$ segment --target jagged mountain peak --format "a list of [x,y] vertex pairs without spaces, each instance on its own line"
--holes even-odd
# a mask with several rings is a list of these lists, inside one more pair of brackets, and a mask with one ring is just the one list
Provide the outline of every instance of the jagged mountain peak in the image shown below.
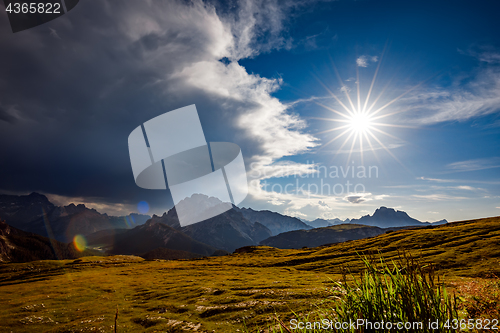
[[179,229],[181,226],[179,222],[179,220],[175,212],[175,208],[173,208],[168,211],[168,213],[164,211],[163,215],[159,216],[155,214],[148,220],[146,221],[145,225],[151,225],[156,224],[158,223],[167,225],[174,228]]
[[376,209],[373,215],[375,217],[392,217],[405,218],[409,218],[409,216],[406,212],[393,209],[394,208],[388,208],[384,206],[379,207],[381,208]]
[[33,192],[26,196],[30,198],[35,198],[49,202],[47,201],[49,201],[47,197],[44,195],[37,192]]
[[391,227],[396,227],[418,225],[424,225],[424,223],[420,221],[409,216],[406,212],[397,210],[383,206],[379,207],[381,208],[376,209],[373,215],[365,215],[358,219],[352,219],[349,223],[354,223],[366,225],[376,226],[384,228]]

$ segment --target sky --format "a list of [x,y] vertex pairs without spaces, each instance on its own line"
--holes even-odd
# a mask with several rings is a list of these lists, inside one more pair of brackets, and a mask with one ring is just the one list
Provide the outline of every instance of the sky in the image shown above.
[[308,220],[319,218],[357,218],[383,206],[402,210],[421,221],[460,220],[500,215],[500,22],[496,17],[500,3],[493,1],[305,1],[241,1],[82,1],[70,13],[43,25],[13,34],[2,5],[0,21],[0,192],[9,194],[44,193],[56,204],[83,203],[107,214],[122,215],[138,211],[138,202],[148,202],[150,213],[160,214],[173,206],[169,191],[141,189],[134,183],[126,138],[138,125],[168,111],[195,103],[207,141],[235,142],[242,148],[250,191],[240,206],[274,211]]

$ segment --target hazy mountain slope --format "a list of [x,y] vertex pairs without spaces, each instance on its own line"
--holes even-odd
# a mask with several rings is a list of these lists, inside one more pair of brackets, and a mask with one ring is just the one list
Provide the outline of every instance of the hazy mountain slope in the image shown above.
[[297,218],[282,215],[278,213],[265,210],[263,211],[256,211],[250,208],[242,208],[234,207],[234,210],[241,212],[246,219],[253,223],[258,222],[267,227],[271,231],[273,236],[284,232],[296,230],[305,230],[313,228],[306,224]]
[[350,219],[348,219],[342,220],[338,218],[330,219],[321,219],[319,218],[312,221],[302,221],[305,223],[315,228],[319,228],[324,227],[341,224],[350,222]]
[[110,221],[111,225],[112,225],[117,228],[131,228],[140,225],[144,224],[145,222],[151,218],[151,216],[143,214],[133,213],[131,213],[131,214],[123,216],[109,216]]
[[115,243],[115,238],[119,235],[126,233],[129,229],[104,229],[106,230],[101,230],[85,236],[88,246],[95,247],[101,247],[106,250]]
[[317,228],[309,230],[299,230],[283,233],[269,238],[260,242],[261,245],[265,245],[283,249],[294,249],[305,247],[315,247],[327,244],[336,243],[352,240],[360,239],[379,235],[385,233],[386,230],[377,227],[354,224],[343,224],[339,225],[321,228]]
[[87,250],[82,252],[77,251],[72,244],[66,244],[38,235],[20,230],[9,225],[3,221],[0,221],[0,262],[10,261],[11,262],[23,262],[37,260],[73,259],[78,258],[84,255],[92,255],[96,253]]
[[114,243],[109,251],[112,254],[133,254],[140,255],[159,248],[165,248],[175,250],[187,251],[205,256],[209,256],[217,250],[217,248],[204,244],[177,230],[167,225],[150,220],[143,225],[136,227],[121,234],[115,235],[114,239]]
[[327,220],[319,218],[312,221],[302,221],[306,224],[314,228],[319,228],[326,227],[334,225]]
[[268,238],[272,234],[270,230],[260,223],[252,223],[245,218],[240,212],[234,209],[230,209],[224,213],[217,216],[198,223],[186,226],[181,229],[184,233],[199,241],[227,251],[232,252],[237,248],[244,246],[257,244],[262,240]]

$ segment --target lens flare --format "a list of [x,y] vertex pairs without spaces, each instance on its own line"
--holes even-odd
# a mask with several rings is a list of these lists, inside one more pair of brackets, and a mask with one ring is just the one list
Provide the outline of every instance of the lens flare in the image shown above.
[[128,215],[130,216],[126,216],[124,217],[125,225],[129,228],[131,228],[136,225],[135,220],[132,215]]
[[140,201],[137,206],[138,210],[141,214],[147,214],[149,211],[149,204],[145,201]]
[[82,235],[75,235],[73,241],[74,246],[78,251],[83,252],[87,247],[87,242],[84,236]]

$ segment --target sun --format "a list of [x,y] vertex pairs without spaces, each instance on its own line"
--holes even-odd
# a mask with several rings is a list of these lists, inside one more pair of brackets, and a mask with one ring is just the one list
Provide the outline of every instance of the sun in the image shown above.
[[359,152],[363,161],[363,153],[366,149],[371,150],[374,154],[376,149],[382,148],[401,164],[401,163],[390,150],[378,137],[381,135],[393,138],[391,139],[402,140],[381,129],[391,127],[414,128],[412,126],[400,125],[382,122],[383,119],[404,111],[405,110],[394,110],[387,112],[389,106],[411,91],[420,86],[423,82],[411,88],[395,98],[385,103],[381,107],[376,106],[383,100],[382,96],[387,86],[373,99],[372,93],[383,56],[382,54],[374,75],[365,98],[361,98],[360,89],[359,69],[356,67],[356,81],[357,93],[355,98],[351,98],[349,94],[350,90],[343,82],[335,66],[333,65],[335,71],[341,87],[340,90],[344,93],[346,98],[342,100],[317,77],[316,78],[319,82],[329,93],[341,108],[337,109],[330,105],[326,105],[317,101],[314,102],[324,108],[334,113],[337,117],[329,118],[322,118],[310,117],[315,119],[336,122],[338,125],[316,134],[321,134],[329,132],[341,132],[318,149],[322,149],[338,139],[345,138],[343,142],[337,150],[335,156],[343,151],[343,147],[350,143],[350,148],[348,158],[348,162],[357,145],[359,148]]
[[361,112],[357,112],[353,115],[349,117],[351,118],[348,121],[349,126],[352,131],[358,134],[363,134],[367,132],[372,126],[371,117],[367,114]]

